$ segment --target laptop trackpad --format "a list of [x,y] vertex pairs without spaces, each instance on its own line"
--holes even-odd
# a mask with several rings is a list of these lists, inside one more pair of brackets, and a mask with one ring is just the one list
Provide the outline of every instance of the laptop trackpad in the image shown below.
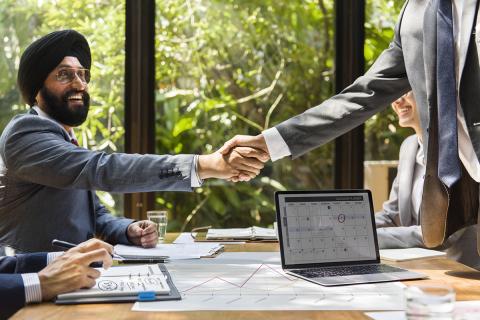
[[311,279],[314,281],[319,283],[323,285],[340,285],[345,284],[368,283],[378,282],[397,281],[403,279],[408,279],[414,277],[408,272],[397,272],[393,273],[382,273],[372,274],[354,275],[344,276],[326,277],[322,277]]

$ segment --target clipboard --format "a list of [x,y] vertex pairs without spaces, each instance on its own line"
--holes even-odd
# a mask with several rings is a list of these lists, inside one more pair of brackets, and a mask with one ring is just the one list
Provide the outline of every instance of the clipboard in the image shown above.
[[81,298],[73,299],[63,299],[61,300],[55,299],[55,304],[63,305],[80,304],[107,303],[120,303],[125,302],[148,301],[163,301],[182,300],[181,295],[176,287],[173,282],[171,276],[168,271],[164,264],[158,264],[159,268],[166,279],[166,281],[169,286],[170,290],[169,294],[157,295],[153,297],[146,295],[138,294],[140,295],[124,296],[98,297]]

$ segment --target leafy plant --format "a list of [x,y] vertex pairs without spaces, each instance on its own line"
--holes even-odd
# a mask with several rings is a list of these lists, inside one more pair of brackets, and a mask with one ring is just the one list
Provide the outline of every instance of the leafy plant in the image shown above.
[[[156,97],[156,153],[206,153],[214,151],[235,134],[255,134],[322,102],[334,93],[334,0],[275,1],[271,0],[163,0],[156,2],[156,64],[155,75],[157,80]],[[91,91],[92,105],[89,119],[77,132],[81,144],[92,149],[110,152],[123,151],[123,113],[125,18],[125,1],[89,0],[66,1],[2,0],[0,4],[0,106],[0,125],[2,129],[13,115],[27,109],[20,99],[15,83],[20,55],[28,44],[40,36],[58,29],[73,28],[84,34],[90,42],[93,58]],[[210,224],[220,226],[270,225],[274,219],[273,191],[288,189],[319,189],[333,187],[333,144],[328,144],[297,159],[268,163],[262,174],[251,182],[234,184],[220,181],[209,181],[192,193],[157,193],[157,206],[170,209],[173,220],[169,225],[170,230],[188,229],[194,226]],[[366,10],[366,31],[365,56],[368,68],[393,37],[393,26],[402,4],[393,0],[376,2],[368,0]],[[394,114],[388,110],[368,120],[366,127],[367,159],[396,159],[399,144],[408,132],[397,127]],[[122,212],[120,196],[100,193],[105,204],[117,213]]]

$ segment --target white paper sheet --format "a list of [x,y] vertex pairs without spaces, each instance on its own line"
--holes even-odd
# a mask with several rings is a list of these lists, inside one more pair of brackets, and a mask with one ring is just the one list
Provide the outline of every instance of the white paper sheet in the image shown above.
[[404,285],[400,283],[365,284],[352,286],[332,287],[324,287],[285,274],[278,264],[224,264],[220,265],[209,263],[168,263],[168,269],[176,286],[182,295],[182,301],[163,301],[144,303],[134,303],[133,311],[186,311],[205,310],[399,310],[403,310],[403,291]]
[[223,249],[223,246],[215,243],[196,243],[192,244],[159,244],[154,248],[143,248],[135,246],[117,245],[114,247],[115,253],[126,258],[139,257],[156,258],[154,257],[168,256],[169,260],[186,259],[198,259],[201,257],[205,257],[210,256]]
[[95,268],[101,272],[101,276],[108,277],[122,276],[141,275],[152,275],[150,274],[162,275],[161,271],[157,264],[149,264],[137,265],[131,264],[133,265],[121,266],[114,266],[108,269]]
[[[480,300],[474,301],[459,301],[455,302],[454,317],[455,320],[469,320],[480,319]],[[407,320],[405,311],[396,311],[394,312],[368,312],[364,314],[375,320]]]
[[380,250],[380,257],[383,259],[393,261],[403,261],[414,260],[418,259],[436,257],[445,256],[446,254],[445,252],[432,250],[421,248],[407,248],[405,249],[384,249]]

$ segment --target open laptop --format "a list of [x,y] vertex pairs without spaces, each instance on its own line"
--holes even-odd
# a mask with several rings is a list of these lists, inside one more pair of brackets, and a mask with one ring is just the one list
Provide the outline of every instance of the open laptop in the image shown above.
[[380,259],[374,217],[371,194],[369,190],[334,190],[332,191],[284,191],[275,193],[277,223],[281,253],[282,267],[286,273],[290,274],[321,285],[330,286],[427,278],[425,275],[380,263]]

